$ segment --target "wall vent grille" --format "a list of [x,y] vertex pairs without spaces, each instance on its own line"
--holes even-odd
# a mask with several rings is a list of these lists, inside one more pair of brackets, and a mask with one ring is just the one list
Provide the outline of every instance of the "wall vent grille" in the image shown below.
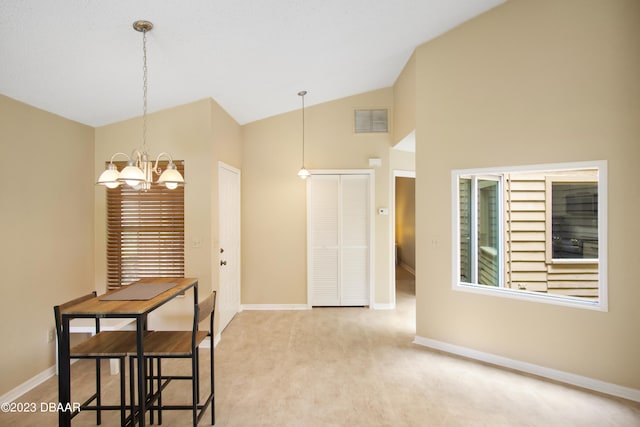
[[355,109],[354,122],[355,133],[384,133],[388,132],[388,109]]

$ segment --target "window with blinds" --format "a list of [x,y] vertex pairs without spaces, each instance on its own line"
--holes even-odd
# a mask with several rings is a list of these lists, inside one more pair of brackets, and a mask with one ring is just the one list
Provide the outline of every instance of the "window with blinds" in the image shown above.
[[[136,190],[125,184],[113,189],[107,189],[107,273],[108,289],[115,289],[145,277],[184,277],[184,187],[170,190],[163,186],[154,185],[147,191]],[[184,161],[174,161],[179,172],[184,176]],[[125,166],[125,162],[114,162],[120,171]],[[160,162],[158,166],[164,170],[169,162]]]

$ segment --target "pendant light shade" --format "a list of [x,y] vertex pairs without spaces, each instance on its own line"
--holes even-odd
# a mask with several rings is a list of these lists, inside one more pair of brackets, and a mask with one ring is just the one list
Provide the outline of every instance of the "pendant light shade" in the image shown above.
[[135,187],[145,181],[145,174],[140,168],[136,166],[134,161],[129,161],[128,165],[121,171],[117,181],[124,182],[131,187]]
[[97,184],[106,186],[108,188],[116,188],[121,184],[118,180],[120,174],[116,167],[113,163],[109,163],[107,170],[103,171],[98,180]]
[[162,174],[160,176],[157,182],[159,184],[164,185],[169,189],[176,189],[180,185],[184,185],[184,180],[182,176],[176,168],[175,163],[169,163],[169,164]]
[[305,179],[309,177],[311,175],[309,171],[303,166],[298,173],[298,176],[303,179]]

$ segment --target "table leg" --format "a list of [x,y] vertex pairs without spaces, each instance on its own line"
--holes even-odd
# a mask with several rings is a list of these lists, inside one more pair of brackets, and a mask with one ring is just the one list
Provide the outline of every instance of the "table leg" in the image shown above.
[[[59,367],[58,378],[59,402],[63,408],[68,408],[70,401],[70,359],[69,326],[70,320],[62,316],[62,332],[59,338],[58,349],[58,359]],[[63,411],[58,411],[60,427],[70,427],[71,423],[71,412],[62,410]]]
[[144,337],[146,318],[145,316],[141,316],[136,319],[137,343],[138,385],[139,419],[139,425],[144,427],[146,422],[145,416],[146,414],[146,373],[144,357]]

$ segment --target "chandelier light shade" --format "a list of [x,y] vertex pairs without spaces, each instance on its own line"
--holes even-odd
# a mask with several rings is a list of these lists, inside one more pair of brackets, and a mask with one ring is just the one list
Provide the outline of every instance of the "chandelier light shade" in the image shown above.
[[308,171],[305,166],[305,139],[304,141],[305,133],[305,110],[304,97],[308,92],[303,90],[298,93],[302,100],[302,164],[301,168],[298,173],[298,176],[303,179],[307,178],[312,174]]
[[[133,150],[131,156],[121,152],[113,154],[106,170],[99,176],[97,184],[106,186],[108,188],[116,188],[123,183],[138,190],[148,190],[152,186],[154,173],[159,177],[155,184],[164,185],[169,189],[175,189],[179,186],[184,184],[184,178],[177,169],[171,156],[165,152],[159,154],[156,158],[155,163],[152,162],[147,150],[146,140],[147,120],[147,59],[146,34],[154,27],[151,22],[143,20],[133,22],[133,28],[137,31],[142,33],[143,45],[143,115],[142,146]],[[113,161],[117,156],[124,156],[129,163],[119,172]],[[159,160],[164,157],[168,159],[169,163],[163,172],[158,166]]]

